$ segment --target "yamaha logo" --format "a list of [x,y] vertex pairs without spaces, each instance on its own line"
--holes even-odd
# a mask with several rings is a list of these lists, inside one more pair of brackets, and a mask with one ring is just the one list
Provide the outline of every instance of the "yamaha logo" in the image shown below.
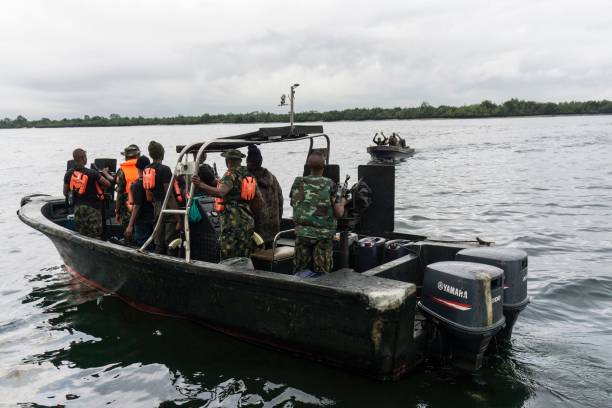
[[495,303],[501,300],[501,296],[497,296],[493,298],[492,299],[492,303]]
[[437,286],[438,290],[446,292],[450,294],[461,298],[468,299],[468,292],[469,291],[456,288],[448,284],[441,281],[437,282]]

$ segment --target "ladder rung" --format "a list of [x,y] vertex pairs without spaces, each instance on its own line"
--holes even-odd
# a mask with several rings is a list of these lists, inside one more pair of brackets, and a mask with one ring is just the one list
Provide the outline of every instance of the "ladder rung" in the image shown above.
[[182,215],[186,214],[186,210],[176,209],[165,209],[161,211],[161,212],[165,214],[182,214]]

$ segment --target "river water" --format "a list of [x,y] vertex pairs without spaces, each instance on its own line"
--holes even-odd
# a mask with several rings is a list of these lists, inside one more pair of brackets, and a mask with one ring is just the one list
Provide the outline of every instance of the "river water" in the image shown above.
[[[136,311],[112,296],[105,296],[71,279],[50,240],[21,223],[15,215],[21,196],[36,192],[60,195],[65,163],[74,147],[86,148],[89,157],[116,157],[125,144],[136,143],[143,149],[152,138],[165,144],[168,162],[176,158],[173,145],[249,131],[258,125],[223,125],[104,128],[3,130],[0,137],[4,155],[0,161],[0,181],[4,191],[0,199],[1,248],[0,269],[0,407],[32,402],[32,406],[91,406],[282,407],[313,406],[369,407],[576,406],[612,406],[612,116],[580,116],[500,119],[350,122],[324,124],[332,142],[332,160],[355,179],[357,166],[368,161],[365,149],[375,131],[399,131],[416,150],[415,156],[397,167],[396,229],[432,237],[471,239],[478,236],[501,245],[526,249],[530,256],[529,291],[533,303],[519,316],[511,349],[502,355],[488,358],[482,371],[472,376],[459,375],[456,371],[427,366],[397,383],[380,383],[301,359],[248,344],[185,321],[160,317]],[[263,147],[264,165],[275,173],[287,193],[292,178],[302,170],[307,142]],[[219,157],[212,158],[223,168]]]

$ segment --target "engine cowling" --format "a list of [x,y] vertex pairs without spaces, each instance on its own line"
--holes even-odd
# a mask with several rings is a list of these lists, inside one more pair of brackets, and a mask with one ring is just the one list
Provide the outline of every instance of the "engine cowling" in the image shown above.
[[[472,371],[480,368],[483,355],[492,337],[502,329],[505,323],[502,303],[503,281],[503,272],[500,268],[480,263],[453,261],[445,261],[428,265],[425,271],[422,296],[418,306],[431,324],[437,329],[432,332],[432,337],[439,337],[440,353],[449,357],[454,366]],[[435,338],[432,344],[436,344]]]

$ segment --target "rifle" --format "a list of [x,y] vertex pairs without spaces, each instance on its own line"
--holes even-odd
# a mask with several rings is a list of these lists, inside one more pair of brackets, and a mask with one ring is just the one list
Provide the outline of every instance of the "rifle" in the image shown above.
[[348,187],[348,182],[350,178],[350,175],[346,175],[346,177],[343,184],[342,185],[338,184],[338,189],[335,196],[335,203],[339,203],[343,197],[344,198],[349,199],[350,195],[350,191]]

